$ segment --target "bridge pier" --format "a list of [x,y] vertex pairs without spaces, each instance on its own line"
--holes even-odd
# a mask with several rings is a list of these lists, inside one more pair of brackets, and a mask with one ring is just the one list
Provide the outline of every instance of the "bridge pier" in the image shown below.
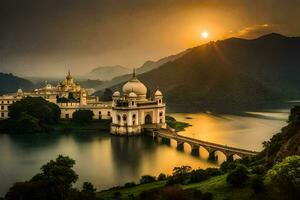
[[185,142],[176,140],[177,144],[177,147],[175,147],[179,150],[183,150],[184,148],[184,143]]
[[209,150],[209,155],[208,159],[212,161],[217,161],[218,160],[218,156],[215,154],[216,150]]
[[191,154],[195,156],[199,156],[200,154],[199,155],[199,150],[200,146],[196,145],[191,145]]
[[170,145],[170,140],[171,139],[167,138],[162,137],[162,143],[165,144]]

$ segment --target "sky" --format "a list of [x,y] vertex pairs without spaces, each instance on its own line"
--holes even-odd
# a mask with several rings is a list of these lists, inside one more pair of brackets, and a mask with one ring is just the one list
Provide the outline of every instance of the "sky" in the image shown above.
[[[85,74],[97,66],[121,65],[129,68],[138,67],[148,60],[157,60],[166,56],[178,53],[184,50],[207,42],[225,39],[230,37],[253,38],[272,32],[277,32],[289,36],[300,36],[299,13],[300,0],[173,0],[25,0],[0,0],[0,72],[12,73],[22,76],[60,76],[65,74],[69,68],[73,74]],[[208,33],[207,39],[201,36],[202,31]]]

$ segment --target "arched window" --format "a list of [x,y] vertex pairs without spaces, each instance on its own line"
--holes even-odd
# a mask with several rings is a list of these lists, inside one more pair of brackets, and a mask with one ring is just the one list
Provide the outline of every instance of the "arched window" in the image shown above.
[[119,114],[117,117],[118,123],[122,122],[121,121],[121,116]]
[[135,119],[136,117],[135,113],[134,115],[133,113],[132,118]]
[[123,121],[126,121],[127,119],[127,117],[124,113],[123,117]]
[[163,116],[163,112],[161,112],[160,111],[159,116]]

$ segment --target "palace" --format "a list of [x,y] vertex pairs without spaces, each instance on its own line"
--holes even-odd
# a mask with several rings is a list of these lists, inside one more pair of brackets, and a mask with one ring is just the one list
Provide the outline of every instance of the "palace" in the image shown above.
[[73,113],[77,110],[83,109],[87,109],[93,111],[94,115],[94,119],[107,119],[111,118],[111,102],[105,102],[99,101],[98,97],[91,95],[87,92],[89,89],[82,88],[79,84],[74,82],[73,78],[69,72],[64,81],[60,82],[57,86],[53,86],[50,84],[46,84],[45,87],[36,89],[32,92],[23,92],[21,88],[15,93],[7,94],[0,96],[0,119],[4,119],[8,118],[8,108],[11,104],[24,98],[29,96],[34,97],[42,97],[48,101],[56,104],[60,107],[61,111],[61,118],[65,119],[72,118]]
[[117,135],[136,135],[141,133],[144,128],[154,127],[161,128],[166,128],[165,117],[165,110],[166,106],[162,94],[159,90],[156,91],[153,98],[147,98],[147,89],[145,85],[137,79],[134,71],[133,76],[128,82],[123,85],[122,90],[122,94],[118,91],[113,92],[112,101],[100,101],[98,97],[91,94],[91,89],[83,88],[77,83],[75,83],[69,71],[64,81],[61,82],[55,86],[48,83],[46,83],[45,87],[36,89],[31,92],[23,92],[21,88],[15,93],[7,94],[0,96],[0,119],[6,119],[9,117],[8,112],[8,107],[12,104],[28,96],[35,97],[41,97],[50,102],[57,104],[61,111],[61,119],[71,119],[75,110],[91,110],[94,114],[94,119],[112,119],[111,128],[111,133]]
[[139,81],[135,75],[135,70],[133,76],[127,83],[123,85],[122,89],[123,95],[118,91],[113,92],[112,112],[112,116],[111,133],[117,135],[134,135],[139,134],[144,130],[142,129],[155,126],[159,128],[166,128],[165,117],[165,104],[163,101],[163,97],[162,93],[158,90],[155,92],[153,101],[151,98],[147,99],[147,89],[145,85]]

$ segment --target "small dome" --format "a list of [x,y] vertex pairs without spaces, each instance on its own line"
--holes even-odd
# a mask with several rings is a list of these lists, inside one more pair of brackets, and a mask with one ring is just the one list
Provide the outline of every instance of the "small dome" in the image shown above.
[[113,94],[113,97],[120,97],[120,92],[119,91],[115,91]]
[[130,98],[137,98],[137,96],[134,92],[130,92],[128,96]]
[[156,96],[162,96],[162,92],[160,90],[156,90],[155,95]]
[[22,89],[20,87],[17,91],[17,93],[23,93]]

